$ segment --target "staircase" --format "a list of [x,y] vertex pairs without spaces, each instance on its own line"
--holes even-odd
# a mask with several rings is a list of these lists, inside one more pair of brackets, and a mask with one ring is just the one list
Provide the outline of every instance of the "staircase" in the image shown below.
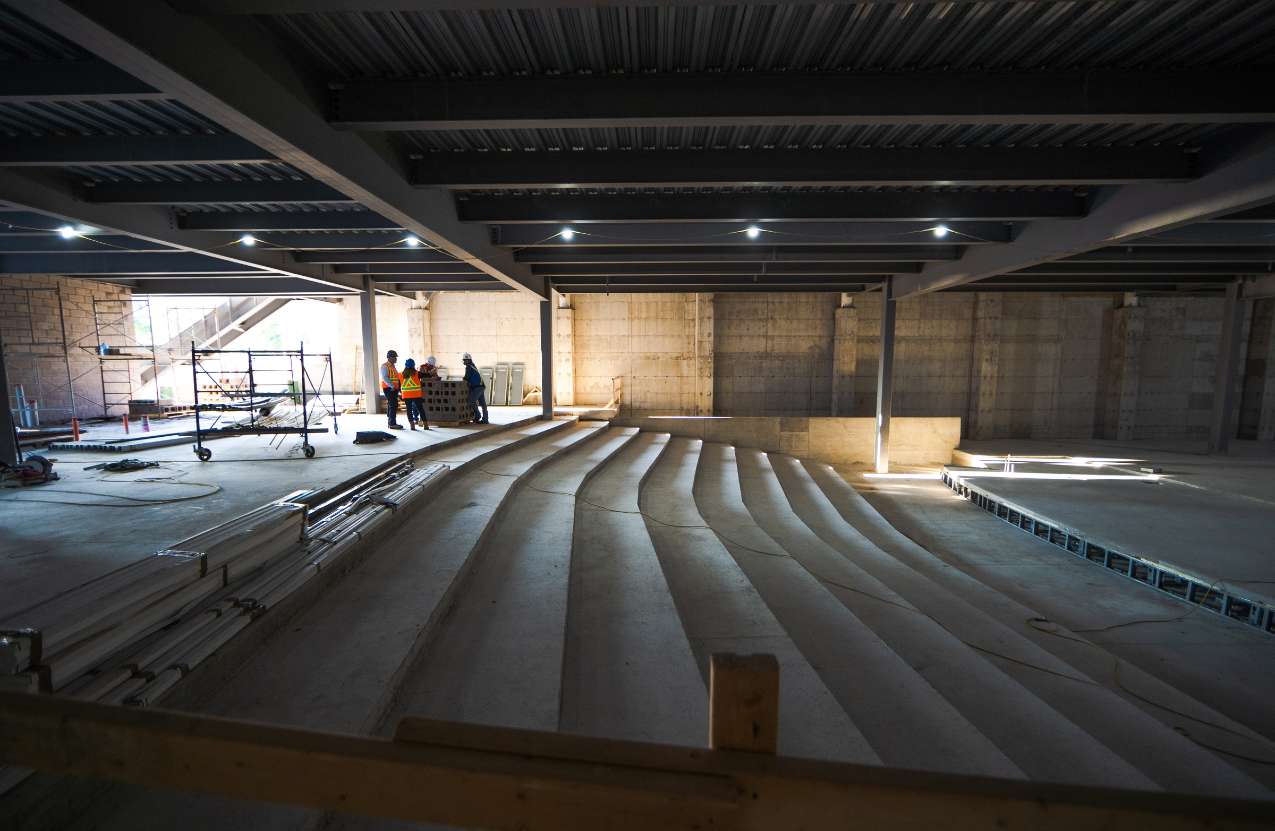
[[[201,318],[169,338],[167,342],[156,345],[156,354],[168,356],[172,359],[189,358],[192,340],[200,349],[224,349],[231,343],[289,303],[292,298],[282,297],[251,296],[227,298]],[[154,378],[155,366],[147,366],[142,371],[142,384],[148,383]]]
[[[781,664],[780,753],[865,764],[1053,782],[1260,799],[1275,799],[1275,745],[1256,731],[1064,629],[938,558],[897,531],[830,467],[790,457],[595,423],[554,420],[492,433],[434,459],[454,467],[451,480],[428,503],[400,518],[398,531],[368,560],[282,629],[205,703],[212,714],[339,731],[386,734],[403,715],[704,746],[708,655],[720,651],[773,653]],[[132,829],[141,815],[157,828],[306,828],[316,816],[298,809],[118,788],[80,827]],[[335,817],[338,828],[387,828],[382,821]]]

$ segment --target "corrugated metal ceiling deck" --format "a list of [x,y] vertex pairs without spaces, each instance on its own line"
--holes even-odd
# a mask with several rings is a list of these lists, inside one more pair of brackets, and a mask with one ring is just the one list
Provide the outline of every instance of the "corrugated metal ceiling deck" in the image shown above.
[[98,182],[205,182],[254,181],[295,181],[310,180],[309,176],[283,162],[264,163],[224,163],[137,165],[92,165],[67,167],[68,171],[81,179]]
[[175,101],[163,100],[111,100],[83,101],[50,100],[35,102],[0,102],[0,134],[13,137],[26,136],[217,134],[226,132],[213,122]]
[[1005,2],[725,5],[292,14],[263,17],[268,26],[302,52],[327,74],[339,78],[472,77],[600,73],[790,71],[995,71],[1067,69],[1103,67],[1137,69],[1211,66],[1271,65],[1275,60],[1269,45],[1275,32],[1275,4],[1262,0],[1085,0],[1045,4],[1027,1]]
[[996,147],[1177,146],[1194,148],[1230,129],[1230,125],[1203,124],[1170,124],[940,125],[912,125],[832,126],[820,125],[695,127],[665,127],[511,130],[421,131],[402,133],[409,150],[420,153],[507,150],[531,152],[579,151],[775,149],[801,150],[914,147]]

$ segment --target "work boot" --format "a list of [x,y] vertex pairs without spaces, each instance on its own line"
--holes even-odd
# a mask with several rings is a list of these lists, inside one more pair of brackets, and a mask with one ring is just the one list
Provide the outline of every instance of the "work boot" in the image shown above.
[[397,423],[393,423],[388,425],[389,429],[396,430],[402,430],[403,426]]

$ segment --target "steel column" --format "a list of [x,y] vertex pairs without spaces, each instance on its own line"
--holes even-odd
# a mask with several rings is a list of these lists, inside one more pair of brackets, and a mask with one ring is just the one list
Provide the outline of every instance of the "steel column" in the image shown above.
[[0,463],[9,464],[16,464],[18,460],[16,432],[12,412],[9,401],[9,387],[5,365],[3,340],[0,338],[0,390],[3,394],[3,401],[0,407]]
[[1237,281],[1227,286],[1221,337],[1218,351],[1212,420],[1209,441],[1209,452],[1227,454],[1234,431],[1235,379],[1240,350],[1244,308],[1240,290],[1241,284]]
[[379,397],[379,351],[377,346],[375,301],[376,297],[376,284],[373,278],[365,276],[363,280],[363,292],[360,298],[361,326],[364,367],[365,405],[365,412],[370,414],[380,412]]
[[548,300],[539,303],[540,311],[540,333],[542,372],[541,390],[542,404],[542,418],[548,420],[553,418],[553,366],[554,338],[553,325],[557,303],[557,291],[550,290]]
[[879,473],[889,472],[889,449],[893,378],[896,302],[893,295],[893,279],[882,285],[882,296],[880,346],[878,366],[875,436],[875,470]]

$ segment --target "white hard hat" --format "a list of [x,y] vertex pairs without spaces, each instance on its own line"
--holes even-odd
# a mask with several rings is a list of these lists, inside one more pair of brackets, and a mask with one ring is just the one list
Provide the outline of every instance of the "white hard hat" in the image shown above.
[[425,363],[430,366],[436,366],[437,362],[435,356],[430,355],[426,360]]
[[472,362],[472,357],[470,353],[466,352],[462,354],[462,360],[471,360]]

